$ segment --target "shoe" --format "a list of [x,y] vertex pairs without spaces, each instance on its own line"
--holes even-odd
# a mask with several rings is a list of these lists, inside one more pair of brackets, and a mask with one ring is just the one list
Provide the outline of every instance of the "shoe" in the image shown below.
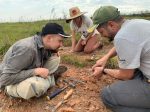
[[59,66],[57,70],[53,73],[55,80],[56,82],[60,76],[61,77],[63,73],[67,71],[67,67],[65,66]]

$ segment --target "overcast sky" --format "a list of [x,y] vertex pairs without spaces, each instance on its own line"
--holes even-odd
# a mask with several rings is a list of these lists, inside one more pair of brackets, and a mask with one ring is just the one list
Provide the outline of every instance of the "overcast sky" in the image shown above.
[[119,8],[119,10],[123,13],[129,13],[141,11],[150,10],[150,0],[0,0],[0,22],[9,21],[7,22],[14,21],[29,21],[38,20],[47,19],[55,17],[63,17],[64,14],[69,15],[69,8],[73,7],[74,6],[78,6],[81,10],[82,11],[86,11],[88,16],[91,16],[95,10],[101,6],[106,5],[113,5]]

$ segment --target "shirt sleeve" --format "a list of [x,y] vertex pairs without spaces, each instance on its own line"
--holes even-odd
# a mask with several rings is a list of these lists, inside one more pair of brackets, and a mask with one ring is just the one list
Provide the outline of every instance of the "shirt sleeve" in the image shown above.
[[140,60],[142,48],[142,46],[136,44],[125,39],[116,39],[114,42],[118,57],[119,65],[120,68],[125,69],[135,69],[140,67]]
[[28,69],[28,67],[32,64],[34,55],[33,55],[34,53],[32,49],[31,51],[31,49],[27,47],[17,46],[17,47],[15,46],[12,51],[11,56],[9,56],[9,57],[6,64],[5,64],[0,80],[1,87],[4,86],[15,84],[20,82],[34,75],[34,69]]

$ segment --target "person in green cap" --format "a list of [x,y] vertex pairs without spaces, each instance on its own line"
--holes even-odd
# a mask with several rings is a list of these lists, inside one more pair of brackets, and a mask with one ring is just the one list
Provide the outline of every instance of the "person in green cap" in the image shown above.
[[[114,48],[112,48],[109,52],[96,62],[96,64],[92,67],[93,73],[94,76],[98,76],[99,77],[103,75],[101,74],[107,74],[117,79],[118,79],[122,80],[106,87],[102,90],[101,96],[104,104],[112,110],[112,111],[117,112],[150,112],[150,20],[138,19],[126,20],[120,15],[120,11],[115,7],[111,6],[103,6],[96,10],[93,15],[93,21],[95,25],[92,29],[96,28],[101,34],[104,37],[106,37],[110,39],[110,40],[114,40]],[[119,69],[111,69],[105,68],[106,63],[109,58],[116,56],[117,55],[118,57]]]

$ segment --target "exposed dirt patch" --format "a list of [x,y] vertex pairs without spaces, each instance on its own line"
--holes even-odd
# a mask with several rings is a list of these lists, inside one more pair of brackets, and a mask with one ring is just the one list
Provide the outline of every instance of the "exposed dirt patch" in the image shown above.
[[[92,69],[90,65],[85,66],[87,67],[79,68],[65,63],[61,63],[64,65],[68,67],[68,69],[58,81],[56,87],[50,88],[47,93],[43,96],[39,98],[34,98],[27,101],[26,100],[11,98],[5,95],[3,91],[0,94],[1,103],[0,101],[0,112],[51,112],[51,111],[57,103],[61,101],[66,93],[70,88],[71,87],[68,88],[63,92],[51,100],[48,101],[46,97],[48,95],[50,95],[50,93],[58,88],[62,88],[67,84],[61,80],[66,79],[73,78],[85,82],[77,84],[71,97],[59,108],[58,108],[57,112],[106,112],[108,111],[101,101],[100,95],[101,91],[105,86],[110,84],[115,81],[114,79],[106,75],[103,76],[99,79],[94,80],[91,76],[90,78],[91,73],[90,69]],[[86,59],[90,59],[92,55],[94,54],[98,57],[100,57],[112,47],[111,45],[106,47],[102,49],[104,50],[94,52],[93,54],[88,54],[79,53],[73,54],[79,56],[79,58]],[[63,48],[63,50],[59,54],[64,55],[69,54],[69,52],[68,52],[70,48]]]

